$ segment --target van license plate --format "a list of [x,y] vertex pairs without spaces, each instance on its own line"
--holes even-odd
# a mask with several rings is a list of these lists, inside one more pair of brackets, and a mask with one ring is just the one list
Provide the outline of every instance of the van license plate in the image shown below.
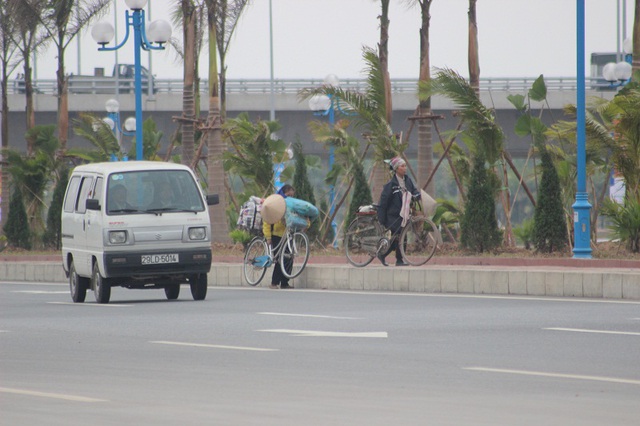
[[179,263],[179,254],[158,254],[156,255],[141,255],[141,263],[144,265],[158,264]]

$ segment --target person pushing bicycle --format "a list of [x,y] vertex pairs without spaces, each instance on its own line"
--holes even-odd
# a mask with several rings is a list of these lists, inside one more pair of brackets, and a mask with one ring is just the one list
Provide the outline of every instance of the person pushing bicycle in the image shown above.
[[[268,224],[267,222],[263,222],[263,230],[264,236],[267,240],[267,244],[272,248],[279,247],[282,249],[284,248],[280,246],[280,242],[285,232],[286,226],[283,220],[273,224]],[[289,284],[289,280],[282,272],[280,264],[276,262],[273,270],[270,288],[273,289],[290,289],[294,287]],[[286,184],[276,193],[285,198],[295,196],[295,190],[292,185]],[[286,265],[288,272],[291,270],[291,264]],[[274,252],[274,258],[276,255]]]
[[388,266],[385,258],[391,251],[395,250],[396,258],[396,266],[404,266],[408,265],[403,259],[398,242],[398,238],[410,215],[410,207],[412,199],[419,200],[421,196],[420,190],[416,188],[410,177],[406,174],[407,170],[406,162],[401,157],[397,156],[388,162],[390,169],[395,173],[390,181],[383,187],[377,211],[379,222],[386,228],[392,230],[392,243],[386,253],[379,253],[377,257],[384,266]]

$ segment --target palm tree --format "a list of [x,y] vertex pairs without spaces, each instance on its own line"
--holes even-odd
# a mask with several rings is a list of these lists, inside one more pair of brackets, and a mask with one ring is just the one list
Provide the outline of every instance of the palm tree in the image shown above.
[[[93,20],[98,18],[104,13],[110,2],[109,0],[60,0],[58,1],[47,1],[43,13],[38,16],[41,23],[48,36],[49,40],[54,43],[57,49],[57,72],[56,70],[58,101],[58,138],[60,142],[60,149],[65,152],[68,136],[68,130],[69,124],[67,78],[65,74],[65,64],[64,60],[66,48],[83,29],[91,24]],[[28,0],[17,0],[27,3],[32,3]]]
[[[431,98],[426,98],[419,101],[416,113],[417,118],[418,132],[417,163],[417,174],[416,178],[418,186],[422,186],[426,182],[434,167],[433,161],[432,122]],[[429,43],[430,25],[430,8],[433,0],[410,0],[409,4],[417,4],[420,8],[421,17],[420,40],[420,57],[419,82],[427,83],[431,79],[430,70],[430,47]],[[435,194],[435,182],[432,178],[425,190],[430,194]]]
[[468,63],[470,80],[470,84],[479,96],[479,85],[480,71],[478,45],[478,31],[476,11],[476,6],[477,0],[469,0],[468,23],[469,27],[468,30]]
[[[2,74],[0,75],[1,99],[2,107],[0,127],[0,140],[2,140],[2,150],[6,150],[9,146],[9,119],[8,115],[9,111],[7,91],[8,85],[8,77],[14,69],[16,65],[12,65],[12,57],[16,53],[17,47],[15,41],[16,21],[9,11],[9,6],[7,2],[0,2],[0,65]],[[4,212],[9,212],[10,192],[10,185],[8,169],[6,163],[0,161],[1,184],[0,191],[0,210]],[[0,231],[4,227],[8,214],[6,213],[0,217]]]
[[191,165],[194,153],[195,139],[195,99],[194,86],[196,63],[196,57],[195,53],[196,45],[195,41],[196,27],[196,6],[192,0],[181,0],[181,11],[183,34],[184,58],[183,57],[184,77],[183,89],[182,134],[182,164]]

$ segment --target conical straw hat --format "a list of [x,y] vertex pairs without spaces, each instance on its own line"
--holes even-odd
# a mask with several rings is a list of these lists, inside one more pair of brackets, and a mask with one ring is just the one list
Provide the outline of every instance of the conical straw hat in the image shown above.
[[281,195],[277,194],[273,194],[266,198],[263,202],[261,212],[262,220],[268,224],[274,224],[282,220],[283,217],[286,210],[286,206],[285,199]]

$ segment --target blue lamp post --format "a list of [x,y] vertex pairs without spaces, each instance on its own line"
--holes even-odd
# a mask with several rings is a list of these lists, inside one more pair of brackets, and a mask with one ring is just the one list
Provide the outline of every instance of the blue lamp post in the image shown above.
[[591,258],[590,231],[590,212],[591,206],[588,200],[588,194],[586,190],[586,135],[585,70],[585,0],[577,0],[577,104],[577,184],[576,199],[573,205],[574,213],[574,258]]
[[[125,152],[122,148],[122,135],[129,136],[135,136],[136,132],[136,119],[132,117],[127,118],[122,125],[120,120],[119,103],[116,99],[109,99],[105,104],[105,108],[107,112],[107,117],[103,120],[115,135],[122,153],[124,153],[123,160],[127,161],[128,159]],[[116,161],[117,159],[114,153],[112,156],[112,161]]]
[[[309,108],[313,111],[315,115],[328,117],[329,123],[332,129],[335,124],[335,120],[336,110],[346,115],[350,115],[341,109],[338,98],[331,95],[314,95],[309,100]],[[328,74],[324,80],[324,85],[329,86],[338,87],[340,83],[338,77],[334,74]],[[330,207],[329,215],[333,217],[335,206],[335,188],[331,184],[329,193]],[[330,146],[329,157],[328,164],[330,171],[333,166],[335,158],[333,146]],[[334,230],[334,236],[337,229],[337,224],[332,221],[332,227]]]
[[[106,46],[114,37],[114,28],[110,23],[102,22],[95,25],[92,30],[92,37],[101,46],[98,51],[112,51],[120,49],[128,41],[131,26],[134,31],[134,76],[136,119],[137,124],[135,129],[136,139],[136,160],[143,160],[143,143],[142,94],[141,59],[141,49],[146,51],[153,50],[164,50],[163,44],[167,42],[171,36],[171,28],[169,23],[163,20],[158,20],[151,23],[148,29],[148,38],[145,29],[145,13],[143,9],[146,5],[148,0],[124,0],[133,13],[127,10],[125,14],[126,20],[126,33],[123,41],[112,48]],[[157,46],[152,44],[157,42]]]

